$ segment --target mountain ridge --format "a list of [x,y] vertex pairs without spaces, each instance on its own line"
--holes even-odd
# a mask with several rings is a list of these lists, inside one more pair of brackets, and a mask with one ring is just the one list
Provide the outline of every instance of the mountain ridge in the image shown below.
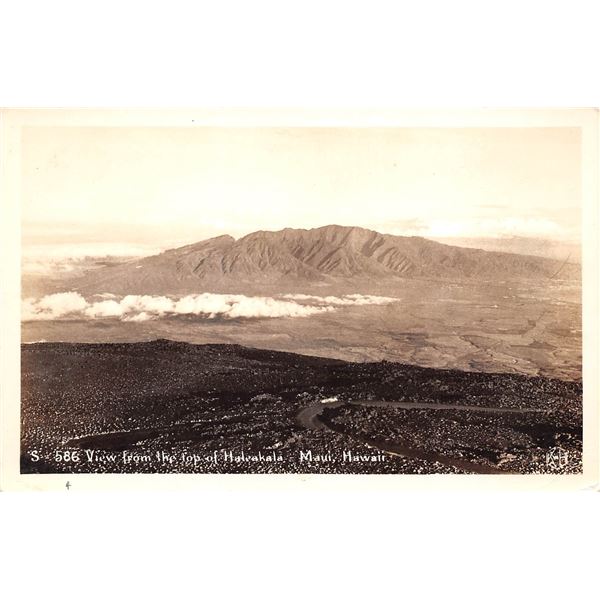
[[578,266],[553,259],[454,246],[415,236],[408,237],[396,236],[358,227],[330,225],[312,229],[287,228],[277,231],[257,231],[236,239],[229,235],[223,235],[165,251],[159,254],[96,270],[71,283],[75,290],[120,293],[144,293],[148,294],[246,289],[253,286],[309,287],[339,284],[397,282],[407,278],[457,280],[565,279],[574,280],[580,277]]

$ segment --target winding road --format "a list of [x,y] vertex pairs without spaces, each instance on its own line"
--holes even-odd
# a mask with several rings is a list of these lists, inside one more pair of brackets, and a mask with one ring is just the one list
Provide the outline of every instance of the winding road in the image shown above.
[[[319,431],[328,430],[337,434],[348,435],[332,428],[321,418],[323,411],[328,408],[336,408],[347,405],[374,407],[391,407],[399,409],[456,410],[493,413],[511,413],[522,414],[534,412],[546,412],[541,409],[504,408],[500,407],[485,407],[473,405],[457,405],[411,402],[369,401],[329,401],[313,403],[303,408],[298,412],[296,417],[299,424],[306,428]],[[437,462],[446,466],[454,467],[464,471],[481,474],[510,474],[510,471],[504,470],[488,465],[448,456],[440,453],[402,445],[397,443],[377,442],[361,437],[347,436],[354,440],[358,441],[387,454],[408,458],[416,458],[432,462]]]
[[[347,401],[330,399],[326,401],[314,402],[300,409],[296,414],[296,420],[303,427],[310,430],[334,432],[390,455],[424,460],[430,462],[435,462],[467,472],[483,474],[507,474],[511,472],[485,463],[477,463],[469,460],[453,457],[437,452],[390,442],[376,442],[366,437],[349,435],[330,426],[322,417],[325,409],[352,405],[357,406],[392,408],[405,410],[422,409],[435,411],[454,410],[476,412],[521,414],[546,411],[539,409],[505,408],[455,404],[441,404],[416,402],[367,401],[353,400]],[[202,436],[202,429],[199,422],[181,423],[168,426],[92,434],[69,440],[67,445],[83,448],[90,448],[118,451],[129,448],[138,442],[155,438],[164,433],[184,435],[186,439],[193,439],[195,435]]]

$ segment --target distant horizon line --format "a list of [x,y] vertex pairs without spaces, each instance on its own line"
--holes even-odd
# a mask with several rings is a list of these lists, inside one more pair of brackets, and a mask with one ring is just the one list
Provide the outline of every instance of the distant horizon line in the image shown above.
[[[149,256],[223,237],[229,237],[236,242],[248,236],[260,233],[281,233],[287,231],[313,231],[334,228],[349,230],[353,229],[372,232],[381,235],[402,238],[424,239],[434,242],[460,246],[460,242],[476,244],[517,241],[525,243],[560,245],[581,248],[582,241],[578,239],[530,235],[512,235],[504,233],[493,235],[428,235],[387,233],[367,227],[356,225],[341,225],[333,223],[315,227],[286,227],[278,229],[260,229],[236,236],[229,233],[220,233],[192,239],[186,238],[165,240],[163,244],[141,241],[102,241],[97,239],[92,241],[68,240],[29,242],[22,240],[22,257],[26,259],[44,259],[48,260],[69,258],[73,259],[115,257],[140,257]],[[72,253],[69,257],[59,250],[68,248]]]
[[[554,236],[532,233],[509,233],[505,232],[491,233],[449,233],[438,234],[425,232],[421,233],[408,231],[400,233],[392,233],[384,231],[376,225],[341,225],[337,223],[329,223],[324,225],[302,227],[298,226],[287,226],[275,228],[264,228],[255,229],[246,233],[232,233],[224,228],[223,232],[206,233],[201,237],[193,238],[198,242],[225,236],[238,240],[256,233],[277,233],[285,231],[310,231],[330,228],[351,229],[358,229],[396,237],[405,237],[429,239],[479,239],[483,240],[494,239],[529,239],[539,241],[548,241],[560,243],[575,244],[581,243],[581,236]],[[146,242],[121,239],[101,240],[94,236],[84,240],[59,239],[59,234],[53,241],[27,241],[23,239],[24,235],[27,236],[27,226],[22,227],[22,247],[30,245],[87,244],[146,245]],[[56,227],[72,228],[73,232],[80,230],[82,224],[74,223],[57,223],[55,224],[47,224],[49,229]],[[133,224],[117,223],[106,224],[98,226],[130,228]],[[158,225],[142,224],[140,228],[153,229],[163,229]],[[185,242],[184,239],[191,239],[190,235],[180,237],[181,243],[186,244],[195,242]],[[43,223],[31,222],[28,227],[39,227]],[[166,243],[179,243],[172,236]],[[73,233],[65,233],[65,238],[70,237]]]

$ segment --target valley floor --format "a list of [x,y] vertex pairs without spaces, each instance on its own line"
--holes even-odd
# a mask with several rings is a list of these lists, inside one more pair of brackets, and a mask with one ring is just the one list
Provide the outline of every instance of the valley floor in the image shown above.
[[[302,317],[258,318],[210,318],[194,315],[170,316],[142,322],[125,322],[116,318],[88,320],[67,318],[51,321],[29,321],[22,324],[22,340],[26,342],[47,341],[112,343],[117,342],[137,342],[163,338],[199,344],[233,344],[358,362],[387,360],[427,367],[479,372],[516,373],[574,380],[581,379],[582,350],[580,285],[563,282],[523,283],[495,281],[483,283],[402,280],[396,286],[367,289],[369,293],[395,298],[394,302],[384,305],[340,307],[331,312]],[[356,291],[325,288],[310,292],[325,296]],[[268,297],[272,295],[267,288],[260,292]]]

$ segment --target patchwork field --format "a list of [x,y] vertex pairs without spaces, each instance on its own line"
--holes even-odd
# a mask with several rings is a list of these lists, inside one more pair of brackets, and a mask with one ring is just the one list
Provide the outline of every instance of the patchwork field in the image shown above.
[[[309,292],[324,295],[359,292],[393,297],[395,301],[385,305],[341,306],[330,312],[301,317],[257,318],[210,318],[194,315],[175,315],[142,322],[125,322],[112,318],[88,320],[69,318],[47,321],[23,322],[21,339],[26,343],[38,341],[93,342],[135,342],[164,338],[195,343],[234,343],[252,347],[341,359],[355,362],[385,360],[424,366],[475,371],[516,373],[578,380],[581,376],[581,310],[580,287],[577,283],[555,282],[532,283],[423,281],[406,279],[395,286],[363,286],[359,289],[334,289],[323,287]],[[258,293],[268,297],[271,292],[266,286]]]

